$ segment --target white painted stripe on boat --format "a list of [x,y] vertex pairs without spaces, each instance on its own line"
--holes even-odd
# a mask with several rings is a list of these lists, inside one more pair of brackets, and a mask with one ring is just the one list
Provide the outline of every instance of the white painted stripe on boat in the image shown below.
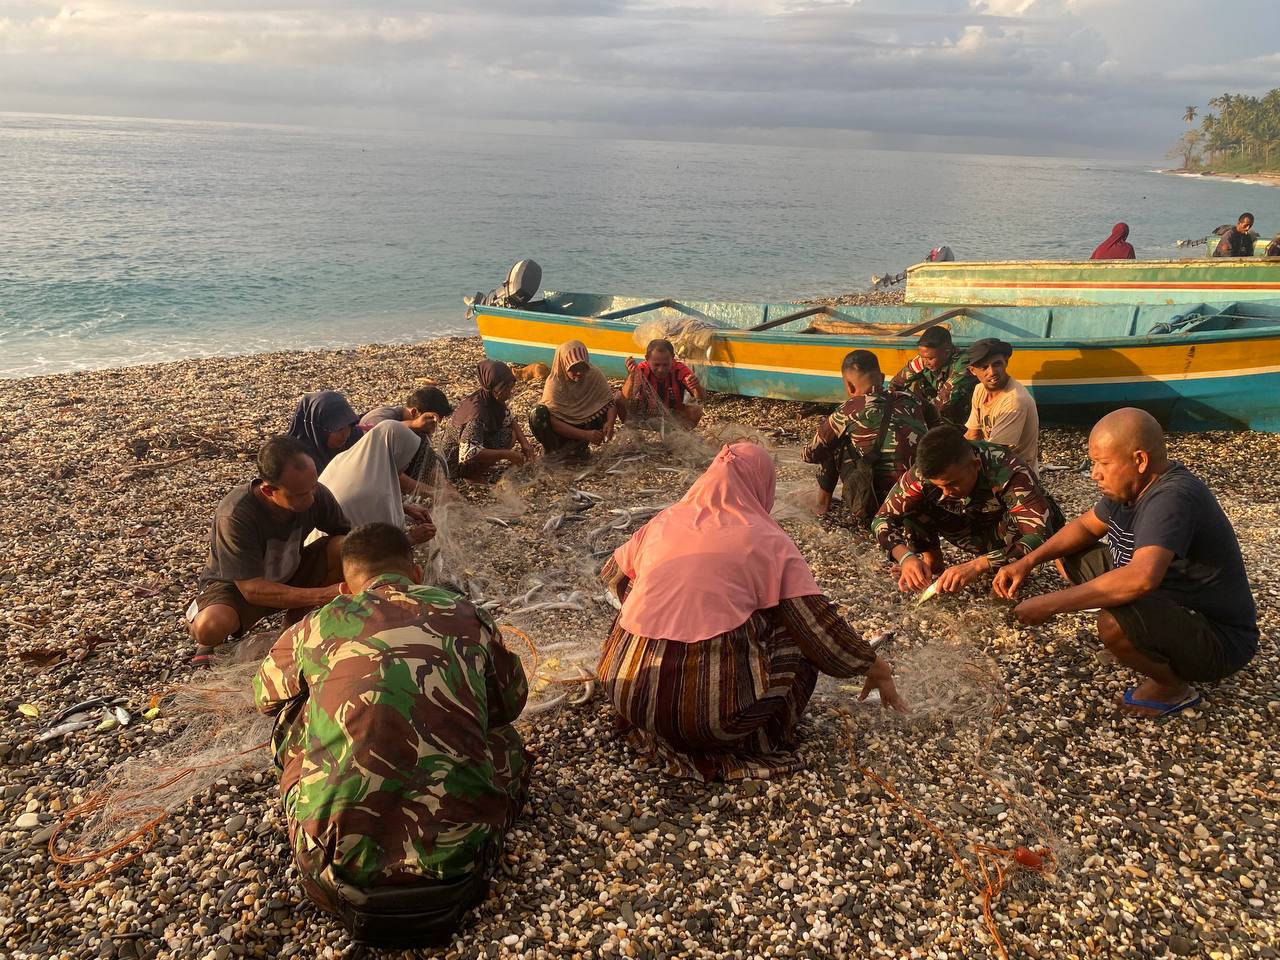
[[[1114,377],[1035,379],[1021,381],[1028,385],[1053,386],[1099,385],[1141,382],[1173,382],[1280,373],[1280,365],[1160,376],[1143,375],[1139,374]],[[810,376],[835,380],[841,379],[839,373],[831,370],[734,363],[715,361],[690,361],[701,366],[712,366],[730,370]],[[483,340],[554,351],[554,346],[543,341],[536,341],[488,336],[482,336]],[[637,356],[639,351],[614,351],[592,348],[590,352],[602,355],[620,357]]]

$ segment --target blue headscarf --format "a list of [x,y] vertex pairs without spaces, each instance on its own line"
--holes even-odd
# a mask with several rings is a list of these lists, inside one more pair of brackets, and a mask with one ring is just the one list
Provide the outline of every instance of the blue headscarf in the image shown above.
[[[305,395],[300,399],[288,430],[288,435],[300,441],[310,449],[318,472],[322,471],[333,457],[354,445],[361,437],[360,431],[355,428],[359,419],[346,399],[336,391],[320,391]],[[346,444],[340,449],[331,449],[328,445],[328,435],[345,427],[352,428]]]

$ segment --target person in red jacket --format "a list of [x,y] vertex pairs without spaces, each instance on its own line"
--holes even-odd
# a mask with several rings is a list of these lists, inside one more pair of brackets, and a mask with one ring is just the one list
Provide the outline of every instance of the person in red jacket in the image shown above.
[[1131,260],[1136,258],[1133,246],[1127,242],[1129,227],[1125,222],[1115,224],[1110,236],[1094,250],[1091,256],[1092,260],[1123,259]]

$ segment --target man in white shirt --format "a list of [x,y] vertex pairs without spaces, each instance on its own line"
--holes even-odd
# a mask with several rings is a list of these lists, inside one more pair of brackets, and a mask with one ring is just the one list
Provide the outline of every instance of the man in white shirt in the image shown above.
[[973,342],[967,354],[968,369],[978,380],[972,396],[970,413],[966,426],[966,438],[973,440],[982,440],[1010,447],[1016,456],[1038,476],[1038,413],[1035,402],[1024,386],[1008,375],[1007,366],[1013,350],[1009,343],[992,337]]

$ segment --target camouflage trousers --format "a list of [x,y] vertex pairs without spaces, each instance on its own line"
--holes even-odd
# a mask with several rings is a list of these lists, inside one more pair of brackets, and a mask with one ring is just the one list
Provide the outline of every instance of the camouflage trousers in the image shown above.
[[[495,831],[478,850],[470,874],[434,880],[406,872],[384,878],[367,886],[372,888],[410,885],[429,889],[434,884],[459,890],[459,896],[471,897],[466,886],[457,882],[475,874],[479,896],[475,903],[482,901],[489,879],[501,858],[505,835],[525,804],[531,770],[531,755],[524,749],[522,740],[513,726],[493,729],[490,736],[501,737],[508,745],[504,753],[495,756],[494,782],[509,796],[506,819],[501,829]],[[283,804],[292,848],[302,887],[308,898],[326,912],[341,915],[343,904],[338,890],[348,886],[337,873],[325,846],[297,826],[292,810],[297,791],[295,786],[285,798]],[[464,909],[475,904],[469,902]]]
[[[828,494],[834,494],[838,483],[842,486],[842,495],[851,511],[856,515],[857,511],[849,501],[851,489],[847,480],[862,459],[850,440],[846,438],[835,447],[830,456],[818,461],[819,470],[817,479],[819,487]],[[875,492],[881,503],[895,485],[897,477],[877,469],[874,475]],[[870,523],[871,517],[858,517],[866,524]]]

